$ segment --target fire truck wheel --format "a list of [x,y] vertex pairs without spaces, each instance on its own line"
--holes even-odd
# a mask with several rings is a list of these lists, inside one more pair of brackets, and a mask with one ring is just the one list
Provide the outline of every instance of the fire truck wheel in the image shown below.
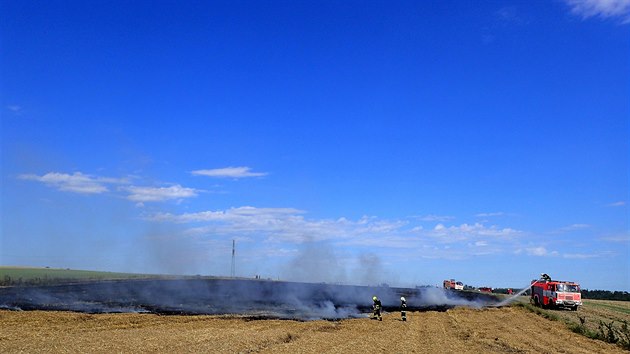
[[542,301],[542,308],[546,309],[550,309],[552,308],[552,304],[551,300],[548,300],[547,304],[544,303],[544,298]]
[[573,306],[572,308],[571,306],[571,311],[577,311],[578,310],[578,306]]

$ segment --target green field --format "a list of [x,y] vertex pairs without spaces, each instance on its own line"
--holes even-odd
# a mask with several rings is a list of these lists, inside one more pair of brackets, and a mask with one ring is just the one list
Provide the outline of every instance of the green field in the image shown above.
[[129,273],[123,273],[96,271],[79,270],[52,268],[20,267],[4,266],[0,266],[0,285],[35,284],[48,284],[57,282],[78,281],[103,280],[126,279],[154,278],[163,276],[156,275]]
[[557,314],[563,319],[571,323],[580,324],[580,317],[584,319],[586,327],[592,330],[599,330],[599,326],[600,322],[607,323],[612,323],[617,328],[624,322],[630,323],[630,302],[622,301],[600,300],[590,300],[583,300],[584,305],[577,312],[565,311],[561,311],[557,310],[552,312]]
[[529,304],[529,297],[522,296],[514,305],[524,307],[548,319],[566,323],[569,328],[575,332],[580,333],[586,336],[616,343],[626,349],[630,349],[630,332],[628,328],[630,324],[630,301],[596,300],[584,299],[583,304],[578,311],[572,311],[556,309],[542,309]]

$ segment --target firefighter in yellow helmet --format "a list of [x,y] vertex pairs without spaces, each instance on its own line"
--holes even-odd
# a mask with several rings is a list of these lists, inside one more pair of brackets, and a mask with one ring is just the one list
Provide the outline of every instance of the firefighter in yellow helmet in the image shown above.
[[382,317],[381,313],[382,307],[381,301],[375,296],[374,295],[372,299],[373,301],[373,310],[372,319],[377,319],[380,321],[382,321]]

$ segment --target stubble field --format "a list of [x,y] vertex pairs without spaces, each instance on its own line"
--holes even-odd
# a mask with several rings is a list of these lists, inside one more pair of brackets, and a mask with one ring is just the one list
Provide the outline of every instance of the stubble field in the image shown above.
[[30,311],[0,311],[0,346],[3,352],[222,352],[230,353],[277,352],[331,353],[344,352],[431,353],[449,352],[470,353],[543,353],[559,352],[572,353],[627,353],[614,345],[590,339],[572,332],[561,321],[550,321],[519,307],[481,309],[457,308],[443,312],[429,311],[408,313],[409,322],[401,322],[398,313],[386,313],[382,322],[370,320],[366,318],[331,321],[254,320],[236,316],[162,316],[151,314],[87,314],[68,312]]

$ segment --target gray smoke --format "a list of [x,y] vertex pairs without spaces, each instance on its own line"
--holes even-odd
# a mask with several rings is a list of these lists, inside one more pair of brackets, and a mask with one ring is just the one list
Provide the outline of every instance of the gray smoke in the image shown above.
[[281,273],[281,278],[291,281],[301,282],[346,284],[378,286],[392,282],[396,278],[388,273],[379,257],[374,253],[362,253],[355,258],[349,257],[340,257],[330,243],[307,241],[301,245],[298,255],[289,262]]
[[379,257],[372,253],[360,255],[359,260],[359,268],[357,271],[358,275],[357,278],[361,280],[361,284],[375,284],[387,283],[384,281],[385,275],[382,263]]
[[318,283],[320,282],[339,283],[343,283],[347,282],[345,267],[339,262],[338,258],[330,244],[323,242],[305,242],[302,246],[299,254],[291,261],[283,272],[284,278],[291,281],[302,281]]
[[479,307],[495,304],[499,301],[491,295],[467,292],[458,292],[435,288],[423,288],[419,289],[357,286],[253,280],[241,280],[192,278],[188,279],[135,280],[90,282],[77,284],[64,284],[48,286],[14,287],[0,288],[0,307],[28,310],[64,310],[96,313],[107,312],[148,312],[166,314],[240,314],[250,316],[306,320],[363,317],[369,313],[373,296],[378,296],[382,301],[385,311],[399,311],[400,295],[408,299],[408,311],[441,310],[455,306]]

